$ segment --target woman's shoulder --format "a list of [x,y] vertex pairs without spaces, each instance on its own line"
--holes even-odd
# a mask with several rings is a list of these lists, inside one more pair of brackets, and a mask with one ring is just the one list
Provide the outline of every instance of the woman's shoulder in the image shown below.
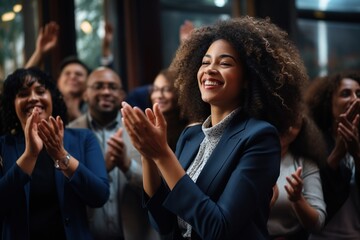
[[237,122],[237,123],[240,128],[244,128],[248,134],[252,135],[256,135],[258,133],[272,133],[278,135],[278,131],[275,126],[270,123],[266,121],[254,118],[247,118],[240,121]]
[[187,138],[185,139],[191,138],[199,134],[203,134],[202,129],[202,123],[200,122],[195,122],[197,123],[192,123],[187,125],[182,132],[179,138],[180,139],[182,139]]

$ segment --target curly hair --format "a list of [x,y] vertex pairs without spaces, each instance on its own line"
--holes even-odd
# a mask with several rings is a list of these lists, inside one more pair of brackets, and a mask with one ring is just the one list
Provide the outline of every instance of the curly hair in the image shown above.
[[[325,165],[325,161],[327,157],[327,152],[326,143],[320,130],[312,118],[305,114],[302,118],[301,128],[297,136],[294,141],[289,144],[289,151],[297,158],[303,158],[308,160],[313,161],[319,166],[321,167]],[[314,146],[316,146],[316,151],[314,151]]]
[[305,102],[308,107],[310,116],[312,117],[322,132],[326,136],[331,134],[334,118],[333,120],[332,107],[332,98],[334,93],[339,87],[341,83],[342,79],[347,78],[354,79],[360,86],[360,72],[356,71],[343,71],[330,75],[316,78],[312,81],[307,90],[305,94]]
[[30,81],[30,85],[35,82],[39,82],[40,84],[45,86],[45,88],[49,90],[52,98],[53,110],[52,115],[61,117],[65,125],[68,123],[66,106],[61,94],[57,88],[51,77],[46,73],[37,68],[33,67],[28,69],[22,68],[15,71],[6,78],[4,84],[4,91],[2,95],[1,102],[4,103],[1,109],[1,118],[3,129],[3,133],[10,134],[14,134],[19,133],[23,131],[21,125],[20,121],[16,113],[15,106],[15,99],[19,91],[23,86],[25,81],[30,78],[35,81]]
[[288,38],[287,33],[282,30],[267,19],[257,19],[249,16],[217,22],[213,25],[195,29],[188,40],[180,46],[170,66],[177,74],[175,86],[179,92],[179,103],[188,118],[192,121],[203,121],[210,115],[210,105],[202,101],[197,79],[197,72],[201,65],[202,59],[210,45],[216,40],[223,39],[231,43],[239,54],[245,70],[244,75],[248,83],[247,89],[242,91],[242,107],[248,116],[268,121],[277,128],[279,132],[285,131],[295,119],[303,105],[302,93],[309,80],[304,64],[296,47]]

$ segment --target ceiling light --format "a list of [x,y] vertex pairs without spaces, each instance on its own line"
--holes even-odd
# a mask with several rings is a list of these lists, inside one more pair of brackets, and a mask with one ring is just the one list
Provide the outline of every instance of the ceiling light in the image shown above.
[[13,20],[15,17],[15,13],[13,12],[8,12],[4,13],[1,17],[2,21],[4,22]]

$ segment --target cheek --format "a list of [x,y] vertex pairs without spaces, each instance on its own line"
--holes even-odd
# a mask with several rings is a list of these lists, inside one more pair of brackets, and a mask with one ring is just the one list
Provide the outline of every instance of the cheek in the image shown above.
[[156,95],[152,93],[151,95],[150,93],[150,98],[152,102],[154,102],[156,98]]
[[85,89],[86,83],[86,77],[80,77],[79,80],[79,84],[83,86]]
[[64,88],[65,82],[64,84],[65,81],[63,77],[61,77],[58,79],[57,86],[60,91],[62,91]]
[[200,68],[197,74],[198,85],[200,86],[201,84],[200,83],[203,71],[201,68]]
[[14,101],[15,111],[18,117],[20,117],[22,112],[22,101],[18,100],[16,100]]
[[45,100],[48,102],[48,113],[51,115],[53,111],[53,104],[52,99],[50,94],[48,95],[47,95]]
[[336,107],[341,107],[346,104],[347,101],[343,99],[339,98],[335,98],[332,102],[332,105]]

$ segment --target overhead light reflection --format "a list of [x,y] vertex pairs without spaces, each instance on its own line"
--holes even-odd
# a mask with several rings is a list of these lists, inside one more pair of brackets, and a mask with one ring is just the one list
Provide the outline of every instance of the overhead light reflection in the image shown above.
[[87,20],[83,21],[80,25],[81,30],[86,34],[90,34],[93,30],[92,26],[89,21],[85,21]]
[[13,12],[8,12],[4,13],[1,17],[2,21],[4,22],[13,20],[15,17],[15,13]]
[[15,6],[14,4],[13,10],[16,14],[17,13],[21,11],[22,9],[22,5],[20,4],[16,4]]
[[214,5],[218,7],[224,7],[227,2],[227,0],[214,0]]

